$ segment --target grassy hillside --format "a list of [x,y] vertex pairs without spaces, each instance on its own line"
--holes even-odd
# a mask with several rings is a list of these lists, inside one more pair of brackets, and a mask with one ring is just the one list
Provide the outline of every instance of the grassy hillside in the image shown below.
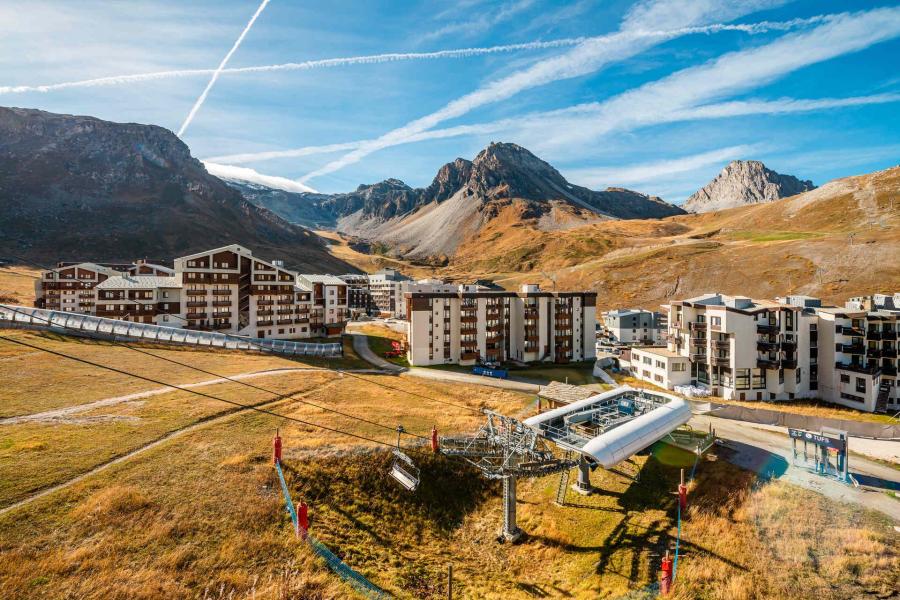
[[[556,230],[527,217],[520,206],[511,203],[472,240],[462,245],[444,268],[395,262],[416,276],[426,273],[462,281],[489,277],[510,289],[526,282],[538,282],[548,287],[581,288],[599,291],[599,308],[633,305],[652,307],[668,300],[711,291],[767,297],[789,293],[804,293],[839,302],[855,294],[900,290],[900,274],[896,257],[900,255],[900,166],[877,173],[837,180],[810,192],[776,202],[696,215],[687,215],[658,220],[608,221],[576,226],[562,222]],[[340,257],[371,269],[373,257],[345,252]]]

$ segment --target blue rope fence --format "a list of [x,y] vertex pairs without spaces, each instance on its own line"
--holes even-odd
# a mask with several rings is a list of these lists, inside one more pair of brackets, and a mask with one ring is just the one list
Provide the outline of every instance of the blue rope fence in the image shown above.
[[[682,521],[681,504],[679,500],[677,504],[677,533],[672,572],[672,584],[674,585],[677,575],[680,543],[682,528]],[[699,452],[696,456],[688,481],[688,483],[692,482],[695,476],[697,467],[700,459],[700,455]]]
[[290,515],[294,529],[298,532],[311,550],[318,556],[325,561],[328,567],[358,592],[368,598],[379,599],[388,597],[387,593],[361,575],[345,563],[324,545],[300,527],[297,513],[292,500],[279,462],[277,460],[275,464],[284,497],[286,507]]

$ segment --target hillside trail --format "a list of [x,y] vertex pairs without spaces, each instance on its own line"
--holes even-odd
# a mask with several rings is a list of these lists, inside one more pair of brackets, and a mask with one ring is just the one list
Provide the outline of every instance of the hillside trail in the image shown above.
[[229,409],[219,415],[204,419],[174,430],[155,440],[142,445],[126,453],[102,463],[75,477],[43,489],[29,496],[0,509],[0,517],[10,512],[27,505],[39,499],[72,486],[114,466],[120,464],[170,441],[202,428],[213,425],[255,409],[268,409],[300,399],[334,385],[340,379],[336,378],[322,385],[287,398],[278,398],[247,405],[240,408]]
[[[143,399],[167,393],[180,391],[175,386],[186,389],[193,389],[226,383],[230,380],[242,381],[261,377],[283,375],[299,372],[325,372],[333,370],[320,367],[286,367],[247,372],[191,383],[181,383],[159,388],[112,397],[72,406],[29,414],[13,416],[0,419],[0,425],[13,425],[36,422],[47,423],[66,423],[68,417],[101,408]],[[347,370],[346,372],[378,374],[381,370],[367,369]]]

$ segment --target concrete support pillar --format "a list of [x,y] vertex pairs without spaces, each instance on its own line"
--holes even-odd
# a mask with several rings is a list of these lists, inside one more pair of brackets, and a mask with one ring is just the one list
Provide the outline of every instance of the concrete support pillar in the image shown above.
[[511,476],[503,479],[503,507],[504,511],[503,518],[503,528],[501,532],[501,536],[505,541],[514,542],[518,540],[523,534],[522,530],[518,528],[516,520],[516,477]]
[[589,479],[590,473],[589,462],[582,456],[579,461],[578,468],[578,474],[576,483],[572,486],[574,490],[583,495],[589,495],[593,493],[594,489],[591,484]]

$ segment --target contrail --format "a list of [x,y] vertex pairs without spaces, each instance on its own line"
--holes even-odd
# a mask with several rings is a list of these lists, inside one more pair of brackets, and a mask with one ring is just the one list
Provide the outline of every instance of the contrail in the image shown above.
[[[544,41],[536,41],[486,47],[476,47],[412,53],[386,53],[264,65],[221,69],[220,75],[309,70],[313,69],[403,61],[412,61],[451,58],[465,58],[486,55],[577,46],[588,38],[576,37]],[[45,93],[74,88],[83,88],[118,85],[168,79],[210,75],[216,73],[217,68],[172,70],[135,74],[119,75],[50,84],[9,86],[0,86],[0,94],[35,93]],[[738,31],[748,33],[762,33],[768,31],[782,31],[817,23],[827,17],[814,17],[807,19],[797,19],[780,22],[765,21],[751,24],[719,25],[704,28],[696,33],[713,33],[719,31]]]
[[255,22],[270,0],[263,0],[229,51],[225,56],[213,74],[205,89],[197,100],[177,133],[178,137],[181,137],[206,99],[209,93],[212,88],[231,57],[236,51]]
[[[452,58],[463,58],[500,53],[576,46],[586,38],[580,37],[545,41],[540,41],[485,47],[478,47],[414,53],[386,53],[265,65],[222,69],[220,75],[235,74],[303,70],[364,64],[374,64],[398,61]],[[217,69],[182,69],[147,73],[112,76],[52,84],[29,86],[0,86],[0,94],[35,92],[49,92],[73,88],[107,86],[174,78],[179,78],[213,74]]]

